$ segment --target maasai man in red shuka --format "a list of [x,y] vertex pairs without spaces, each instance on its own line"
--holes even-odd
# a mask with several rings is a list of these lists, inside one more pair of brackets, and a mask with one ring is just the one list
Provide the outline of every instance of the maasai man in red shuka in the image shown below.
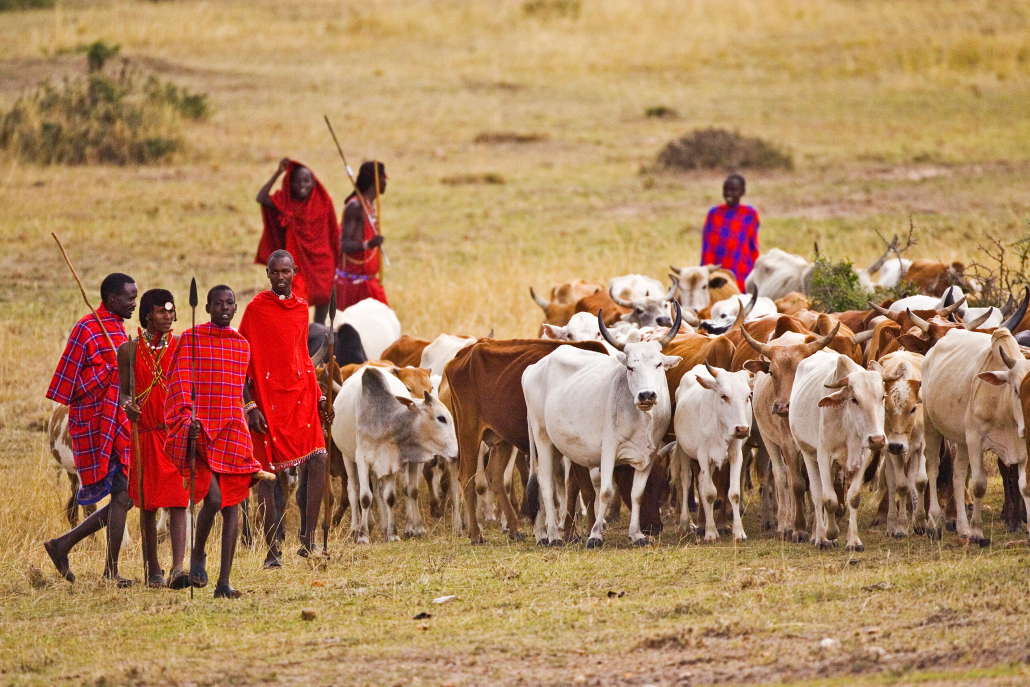
[[[270,256],[266,270],[272,290],[261,292],[246,306],[239,331],[251,345],[251,356],[244,396],[248,401],[245,407],[256,457],[266,471],[277,472],[293,466],[301,466],[301,481],[305,484],[303,504],[298,490],[298,502],[301,512],[301,556],[307,556],[314,548],[314,537],[325,486],[326,450],[320,420],[326,413],[326,398],[322,395],[308,351],[308,304],[290,290],[296,273],[295,263],[288,251],[276,251]],[[282,514],[276,511],[273,482],[262,482],[257,486],[263,512],[263,524],[268,551],[264,568],[281,568],[281,530]]]
[[[294,258],[298,272],[292,290],[315,307],[315,321],[321,323],[326,320],[335,270],[340,261],[340,228],[337,222],[333,203],[327,191],[308,168],[295,161],[283,158],[274,174],[259,191],[256,201],[262,206],[263,232],[255,260],[257,264],[266,265],[271,254],[277,250],[287,250]],[[270,195],[271,188],[280,175],[286,172],[280,189]]]
[[[196,441],[196,497],[205,499],[196,521],[196,537],[191,553],[190,580],[194,587],[205,587],[208,581],[206,569],[206,544],[216,514],[222,513],[221,569],[214,596],[218,598],[238,598],[242,594],[231,587],[229,581],[239,528],[238,504],[248,497],[252,481],[261,472],[259,463],[253,458],[251,441],[243,413],[243,390],[250,359],[250,348],[247,340],[229,326],[237,310],[234,292],[228,287],[220,284],[208,292],[206,309],[212,320],[188,330],[181,336],[171,369],[165,411],[168,434],[165,451],[184,477],[189,475],[188,438]],[[194,409],[190,391],[196,393],[196,421],[190,424]]]
[[127,493],[127,477],[122,461],[129,444],[129,422],[119,403],[119,383],[116,348],[128,340],[122,321],[131,317],[136,307],[137,287],[132,277],[115,272],[104,279],[100,288],[102,304],[96,311],[82,318],[74,327],[47,393],[50,400],[69,406],[68,428],[75,463],[81,484],[77,497],[79,505],[91,505],[110,495],[110,502],[63,536],[47,541],[44,547],[58,571],[69,582],[76,578],[69,568],[68,556],[72,548],[85,537],[107,526],[107,557],[104,575],[122,587],[130,586],[131,580],[118,576],[118,562],[127,512],[132,505]]
[[[120,401],[130,421],[135,422],[139,449],[138,456],[134,442],[130,442],[127,457],[129,486],[128,492],[134,503],[140,507],[148,574],[147,586],[155,588],[169,586],[174,589],[183,589],[189,585],[189,578],[183,567],[186,538],[186,523],[185,510],[190,498],[183,479],[164,451],[167,434],[165,419],[165,404],[168,387],[168,372],[179,340],[170,333],[176,317],[173,295],[165,289],[151,289],[140,297],[138,339],[121,345],[118,350]],[[169,512],[169,530],[172,552],[171,574],[167,583],[159,565],[156,514],[158,508],[167,508]],[[142,462],[143,498],[138,493],[137,464]],[[130,379],[134,374],[135,387],[130,391]]]
[[716,265],[731,270],[737,278],[738,288],[745,293],[745,279],[752,269],[759,254],[758,238],[759,216],[754,208],[740,205],[740,199],[745,195],[745,180],[741,175],[733,174],[724,181],[723,192],[725,204],[711,209],[706,218],[702,239],[702,265]]
[[382,162],[365,161],[361,166],[355,184],[357,191],[347,198],[342,222],[341,250],[343,254],[343,263],[336,272],[337,305],[342,310],[367,298],[373,298],[388,305],[385,292],[378,278],[381,254],[378,249],[385,239],[379,232],[378,219],[376,215],[376,170],[378,166],[379,194],[385,192],[387,176]]

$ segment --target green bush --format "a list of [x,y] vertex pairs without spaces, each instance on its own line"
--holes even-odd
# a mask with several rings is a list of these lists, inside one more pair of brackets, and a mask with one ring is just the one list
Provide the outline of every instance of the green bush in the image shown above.
[[814,256],[814,267],[809,295],[814,309],[825,312],[841,312],[849,310],[868,310],[867,302],[872,298],[864,290],[850,260],[846,259],[840,262],[832,262],[819,253]]
[[53,8],[55,4],[55,0],[0,0],[0,11],[31,9],[46,9]]
[[676,140],[669,142],[659,154],[656,161],[659,168],[669,170],[714,170],[737,171],[747,169],[793,169],[793,160],[790,154],[781,150],[776,146],[757,137],[744,137],[737,133],[711,128],[704,130],[697,130]]

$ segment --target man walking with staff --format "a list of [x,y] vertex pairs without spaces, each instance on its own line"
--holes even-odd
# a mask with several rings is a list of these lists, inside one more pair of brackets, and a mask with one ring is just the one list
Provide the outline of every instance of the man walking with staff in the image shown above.
[[116,348],[128,341],[123,322],[131,317],[136,307],[137,287],[133,279],[126,274],[112,273],[101,282],[101,307],[79,320],[72,331],[47,393],[47,398],[69,407],[68,429],[76,467],[81,483],[77,498],[79,505],[92,505],[110,495],[110,502],[63,536],[48,541],[43,545],[59,573],[71,583],[76,577],[70,570],[68,556],[73,547],[88,535],[107,527],[107,554],[104,576],[121,587],[130,586],[132,581],[118,575],[118,563],[127,514],[132,504],[127,492],[128,481],[123,459],[129,455],[129,421],[119,402],[119,380]]

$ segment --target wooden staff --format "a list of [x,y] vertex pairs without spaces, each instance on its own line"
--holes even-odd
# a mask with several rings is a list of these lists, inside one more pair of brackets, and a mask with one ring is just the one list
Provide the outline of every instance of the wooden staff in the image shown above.
[[72,264],[63,245],[57,235],[52,231],[52,236],[57,244],[79,288],[84,301],[96,320],[108,343],[117,356],[117,349],[98,314],[91,304],[87,296],[80,278]]
[[[144,570],[144,577],[149,581],[150,576],[149,563],[147,555],[147,540],[144,524],[143,514],[145,509],[144,503],[143,472],[137,421],[131,420],[131,431],[135,454],[138,502],[140,517],[141,546],[144,560],[143,566]],[[135,369],[139,342],[129,341],[131,356],[130,354],[128,385],[130,398],[134,404],[136,403],[135,386]]]
[[[361,205],[366,216],[371,218],[372,214],[366,200],[363,195],[358,189],[350,167],[347,163],[346,158],[327,115],[323,115],[340,156],[344,164],[348,179],[350,180],[353,190]],[[382,274],[382,263],[389,264],[389,260],[381,245],[378,248],[382,260],[380,268],[380,274]],[[380,233],[378,223],[378,215],[377,222],[373,227],[377,234]],[[377,177],[376,185],[377,199],[378,204],[378,176]],[[376,164],[376,174],[378,175],[378,168]]]
[[[323,541],[323,555],[328,559],[328,535],[330,526],[332,489],[331,480],[331,458],[333,446],[332,430],[331,423],[325,422],[326,444],[327,448],[323,498],[324,513],[322,525]],[[330,327],[326,367],[327,377],[326,404],[327,414],[333,405],[333,388],[335,365],[335,333],[332,329],[332,324],[335,318],[337,309],[336,292],[334,287],[331,295],[329,307],[329,319]]]
[[[376,219],[375,228],[377,232],[381,234],[382,226],[382,220],[380,196],[380,191],[379,162],[374,160],[373,161],[374,178],[376,193],[375,199],[376,211]],[[384,280],[384,258],[380,263],[377,277],[381,284]]]
[[189,439],[189,435],[193,430],[193,424],[196,419],[196,393],[195,376],[196,360],[195,356],[196,348],[195,315],[197,306],[199,302],[196,280],[194,277],[191,282],[189,301],[191,309],[191,349],[190,353],[191,365],[190,374],[191,416],[190,425],[187,435],[187,452],[190,463],[190,553],[190,599],[194,599],[194,594],[192,562],[195,545],[195,503],[196,481],[196,439]]

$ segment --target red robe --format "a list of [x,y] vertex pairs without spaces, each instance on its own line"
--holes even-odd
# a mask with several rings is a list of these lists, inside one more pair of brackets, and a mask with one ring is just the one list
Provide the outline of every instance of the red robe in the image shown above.
[[250,436],[243,412],[242,392],[250,357],[249,343],[232,327],[219,327],[211,323],[204,323],[186,331],[182,336],[171,365],[169,389],[165,405],[165,418],[169,429],[164,451],[183,476],[188,475],[190,466],[187,451],[188,432],[193,408],[191,397],[191,379],[195,384],[197,417],[203,424],[197,443],[199,459],[204,460],[213,472],[221,474],[253,474],[261,468],[254,458]]
[[251,381],[252,400],[256,402],[268,425],[268,433],[251,432],[255,456],[265,470],[276,472],[305,462],[313,455],[326,453],[318,409],[321,394],[307,347],[308,305],[305,300],[294,295],[281,300],[270,290],[258,294],[247,306],[240,324],[240,333],[250,344],[251,354],[248,376]]
[[313,174],[314,188],[306,201],[293,200],[290,188],[293,173],[302,164],[290,160],[279,190],[269,196],[275,209],[262,205],[263,232],[255,260],[257,264],[265,265],[273,251],[283,249],[291,253],[298,271],[293,283],[293,293],[315,305],[327,305],[330,300],[335,268],[339,263],[341,234],[333,203],[328,193]]
[[[343,254],[343,265],[336,272],[337,308],[342,310],[367,298],[373,298],[388,305],[385,291],[378,279],[378,273],[380,266],[380,252],[377,248]],[[363,211],[364,227],[363,241],[371,240],[378,232],[377,219]],[[346,207],[356,204],[360,204],[360,200],[355,196],[348,200]]]
[[[168,389],[168,372],[179,340],[169,333],[165,346],[154,351],[146,342],[140,329],[135,362],[135,403],[140,407],[142,414],[136,425],[143,468],[143,506],[148,510],[173,507],[187,507],[189,495],[179,471],[166,455],[164,449],[168,432],[165,420],[165,405]],[[126,460],[129,467],[129,496],[139,506],[136,469],[137,465],[135,446],[131,442]]]

